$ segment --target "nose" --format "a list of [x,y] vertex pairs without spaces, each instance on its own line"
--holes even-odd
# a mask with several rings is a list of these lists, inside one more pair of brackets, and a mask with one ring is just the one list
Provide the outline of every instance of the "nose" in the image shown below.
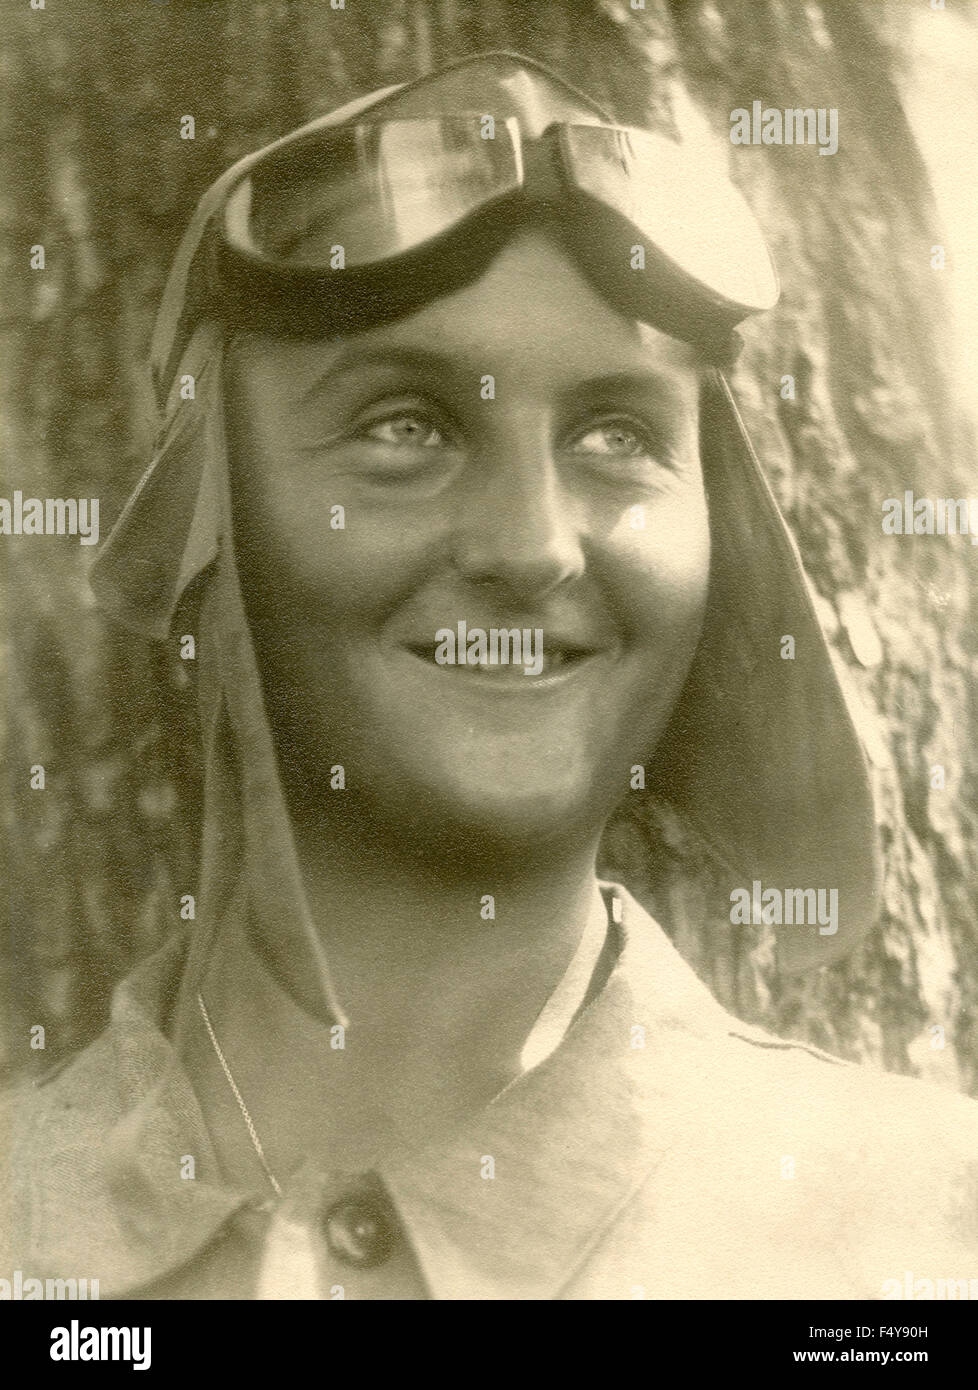
[[471,461],[468,484],[453,529],[453,560],[460,573],[474,583],[496,583],[521,601],[539,598],[582,574],[585,568],[580,503],[563,485],[544,424],[521,420],[494,431]]

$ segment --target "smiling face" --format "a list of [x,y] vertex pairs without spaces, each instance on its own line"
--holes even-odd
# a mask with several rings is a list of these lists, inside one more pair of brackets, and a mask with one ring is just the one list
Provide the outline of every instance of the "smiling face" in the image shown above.
[[[689,347],[620,315],[595,293],[566,256],[540,232],[530,231],[509,242],[479,281],[404,318],[333,344],[243,334],[228,351],[226,391],[236,551],[280,759],[293,805],[312,814],[345,806],[418,843],[464,846],[546,845],[562,837],[595,834],[627,790],[630,767],[649,758],[687,674],[701,627],[709,570],[709,530],[697,435],[698,372]],[[541,631],[544,663],[505,664],[442,664],[435,659],[441,629]],[[347,790],[329,791],[329,767],[343,763]],[[330,527],[336,505],[344,508],[344,530]]]

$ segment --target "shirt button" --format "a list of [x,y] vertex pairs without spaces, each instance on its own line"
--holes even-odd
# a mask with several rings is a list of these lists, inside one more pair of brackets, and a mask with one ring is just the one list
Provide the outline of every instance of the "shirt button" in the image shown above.
[[361,1268],[371,1268],[385,1262],[393,1252],[397,1234],[391,1212],[379,1200],[363,1196],[343,1198],[328,1209],[324,1218],[327,1246],[335,1257],[345,1263]]

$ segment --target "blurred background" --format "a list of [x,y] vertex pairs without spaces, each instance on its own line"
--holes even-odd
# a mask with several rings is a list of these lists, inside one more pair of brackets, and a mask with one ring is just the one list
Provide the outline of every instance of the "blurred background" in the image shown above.
[[[882,536],[881,501],[909,489],[928,497],[978,495],[974,426],[978,365],[978,6],[913,0],[722,0],[432,0],[214,0],[4,1],[3,43],[2,495],[100,497],[103,538],[148,461],[152,438],[145,352],[169,260],[200,192],[237,157],[354,96],[484,48],[513,48],[550,63],[628,122],[671,129],[711,145],[747,195],[769,236],[786,291],[777,312],[751,325],[733,384],[777,497],[795,533],[838,664],[858,710],[876,787],[886,868],[879,927],[846,961],[798,980],[778,977],[770,937],[729,927],[728,895],[667,813],[631,800],[608,832],[605,866],[650,905],[715,993],[739,1016],[846,1056],[978,1093],[978,640],[975,619],[977,552],[964,538]],[[8,1074],[43,1060],[29,1050],[29,1027],[45,1025],[47,1064],[102,1028],[112,983],[179,921],[179,895],[193,889],[197,783],[192,736],[184,728],[179,674],[168,657],[110,629],[95,611],[85,578],[94,550],[64,537],[1,538],[7,787],[2,875],[4,1014],[0,1063]],[[838,107],[840,149],[830,158],[812,148],[731,146],[729,111],[757,100],[770,107]],[[29,768],[44,764],[46,790],[31,791]],[[45,270],[30,270],[29,249],[45,246]],[[194,116],[195,139],[180,139],[182,116]],[[783,376],[795,378],[795,399],[781,398]],[[931,265],[934,246],[945,247],[944,269]]]

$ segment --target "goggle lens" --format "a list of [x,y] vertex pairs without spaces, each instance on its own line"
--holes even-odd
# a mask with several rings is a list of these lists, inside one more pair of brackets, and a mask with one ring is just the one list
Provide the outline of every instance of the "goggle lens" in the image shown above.
[[757,312],[772,307],[778,297],[778,281],[760,230],[745,200],[724,174],[693,148],[638,129],[580,125],[561,126],[559,135],[566,173],[579,190],[630,222],[646,241],[686,275],[723,300]]
[[310,268],[328,266],[334,246],[343,246],[346,266],[365,266],[396,257],[458,225],[476,211],[518,189],[523,179],[518,123],[512,119],[496,127],[492,138],[480,138],[479,116],[421,119],[337,127],[291,149],[280,159],[256,166],[228,197],[224,230],[231,244],[251,255],[283,265]]

